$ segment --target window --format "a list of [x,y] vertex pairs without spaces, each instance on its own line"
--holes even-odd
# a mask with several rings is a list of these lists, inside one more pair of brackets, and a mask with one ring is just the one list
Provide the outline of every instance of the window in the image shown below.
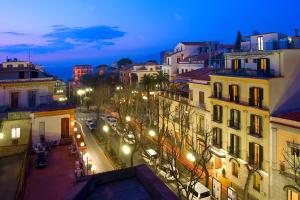
[[295,147],[291,147],[291,155],[293,155],[297,157],[300,157],[300,149],[299,149]]
[[239,110],[231,109],[230,112],[230,118],[228,126],[229,124],[229,127],[236,129],[240,129],[240,112]]
[[253,63],[257,63],[257,59],[253,59]]
[[36,105],[36,93],[38,92],[34,91],[29,91],[28,94],[28,106],[31,107],[35,107]]
[[20,137],[20,128],[13,128],[12,127],[11,132],[12,139],[19,139]]
[[222,148],[222,129],[216,127],[214,128],[213,129],[213,139],[212,137],[213,141],[213,145],[219,148]]
[[184,69],[181,69],[181,73],[184,73]]
[[248,63],[248,59],[244,59],[244,63]]
[[177,59],[177,63],[179,63],[181,59],[180,58],[179,56]]
[[231,68],[233,72],[235,72],[239,71],[239,70],[241,67],[241,60],[239,59],[234,59],[232,60],[232,64]]
[[232,161],[232,175],[236,177],[237,179],[238,177],[238,164],[234,161]]
[[249,165],[256,166],[260,168],[262,168],[263,158],[263,147],[261,145],[251,142],[249,144]]
[[203,107],[204,105],[204,92],[201,92],[200,90],[199,95],[199,105]]
[[258,74],[262,74],[267,75],[265,74],[270,74],[270,60],[267,58],[260,58],[262,59],[257,59],[257,72]]
[[192,102],[193,100],[193,90],[189,90],[189,98]]
[[239,89],[238,85],[229,85],[229,97],[230,101],[238,103],[239,101]]
[[259,192],[260,191],[261,179],[260,175],[256,173],[254,176],[253,187],[255,190]]
[[11,101],[10,105],[11,103],[11,108],[15,109],[18,108],[19,98],[19,92],[12,92],[11,95]]
[[19,79],[24,79],[25,77],[25,72],[24,71],[20,71],[19,74]]
[[232,134],[230,134],[230,139],[229,154],[230,154],[235,157],[239,157],[240,141],[240,137],[236,135]]
[[264,49],[264,45],[263,36],[259,36],[257,37],[258,47],[258,51],[263,51]]
[[214,98],[217,98],[222,99],[222,84],[218,82],[215,82],[213,85],[213,92]]
[[286,199],[291,200],[299,200],[300,199],[299,194],[299,193],[294,191],[290,189],[288,189],[287,192],[287,196],[288,198]]
[[257,115],[251,114],[250,117],[250,127],[249,134],[257,137],[262,137],[262,117]]
[[252,87],[250,88],[249,89],[249,106],[251,106],[262,107],[263,95],[263,89],[261,88],[256,87]]
[[221,124],[222,120],[222,115],[223,113],[222,106],[218,105],[214,105],[213,108],[213,121],[220,122]]

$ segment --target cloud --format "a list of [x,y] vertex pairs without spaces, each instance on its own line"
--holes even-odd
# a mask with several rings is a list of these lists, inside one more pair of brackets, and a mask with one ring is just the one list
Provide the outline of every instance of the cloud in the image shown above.
[[[112,40],[119,38],[124,37],[126,33],[122,31],[120,31],[118,27],[107,26],[103,25],[87,27],[69,27],[62,25],[53,25],[50,32],[41,36],[47,41],[47,45],[31,44],[24,44],[6,45],[0,46],[0,52],[16,53],[27,52],[30,48],[30,52],[43,54],[44,53],[48,53],[73,49],[79,47],[85,46],[93,48],[100,48],[103,46],[114,45],[114,42]],[[15,34],[16,36],[20,35]]]
[[29,35],[26,33],[16,32],[12,31],[8,31],[6,32],[0,32],[0,34],[14,35],[16,36]]

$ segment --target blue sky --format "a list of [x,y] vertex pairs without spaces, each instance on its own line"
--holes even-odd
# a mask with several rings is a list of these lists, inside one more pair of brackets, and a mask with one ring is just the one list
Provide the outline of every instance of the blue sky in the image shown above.
[[2,0],[0,18],[1,22],[0,31],[0,59],[4,60],[7,56],[28,59],[28,51],[30,47],[32,61],[39,63],[56,67],[81,63],[89,63],[94,64],[109,63],[122,57],[130,57],[137,61],[149,59],[158,59],[160,51],[173,48],[178,41],[218,40],[224,43],[234,43],[237,30],[241,30],[244,35],[250,34],[255,30],[262,32],[276,31],[291,34],[295,28],[300,28],[300,15],[298,11],[300,1],[294,0],[281,1],[277,0],[270,1],[258,0],[245,1],[241,0],[212,0],[208,1],[200,0],[100,0],[45,0],[41,1],[33,0]]

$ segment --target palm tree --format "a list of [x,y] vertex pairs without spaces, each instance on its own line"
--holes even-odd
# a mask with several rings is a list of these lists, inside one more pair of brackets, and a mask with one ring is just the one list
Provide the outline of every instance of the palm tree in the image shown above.
[[150,95],[150,91],[154,88],[155,82],[155,80],[153,76],[149,74],[145,74],[142,79],[141,84],[142,84],[144,88],[147,93],[147,94],[148,99]]
[[157,89],[161,90],[166,88],[165,87],[169,84],[169,76],[168,74],[163,72],[164,71],[159,71],[156,75],[155,73],[154,80],[155,78],[155,83],[158,84],[159,88]]

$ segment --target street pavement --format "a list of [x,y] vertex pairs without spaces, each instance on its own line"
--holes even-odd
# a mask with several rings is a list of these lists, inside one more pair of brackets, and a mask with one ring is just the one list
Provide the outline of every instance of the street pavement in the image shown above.
[[77,122],[81,125],[79,125],[82,130],[84,136],[84,140],[86,144],[87,150],[90,156],[89,161],[91,161],[96,167],[95,173],[110,171],[114,169],[114,168],[111,161],[107,158],[104,152],[101,148],[97,142],[97,141],[85,124],[84,120],[83,122],[84,117],[91,117],[81,113],[78,114],[77,112],[76,116]]

